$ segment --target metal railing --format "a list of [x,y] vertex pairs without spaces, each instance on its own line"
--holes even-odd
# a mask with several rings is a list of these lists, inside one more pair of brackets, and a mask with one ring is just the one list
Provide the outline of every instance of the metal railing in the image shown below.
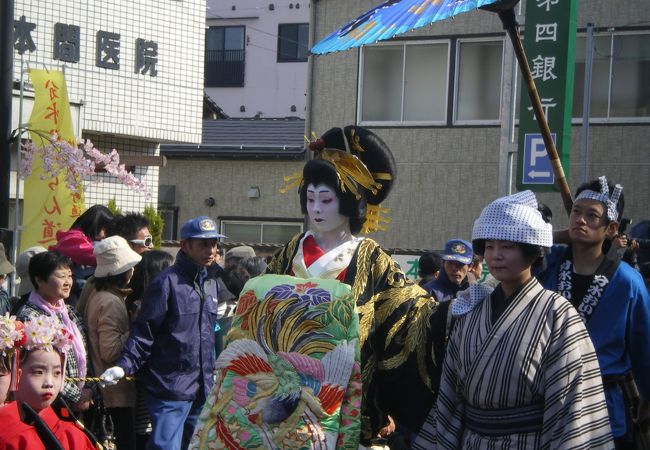
[[205,87],[240,87],[244,86],[245,72],[245,50],[206,50],[205,59]]

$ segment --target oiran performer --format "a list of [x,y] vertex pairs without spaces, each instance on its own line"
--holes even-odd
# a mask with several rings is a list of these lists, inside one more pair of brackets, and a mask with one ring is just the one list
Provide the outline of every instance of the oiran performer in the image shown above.
[[[296,236],[287,243],[268,265],[267,274],[288,275],[302,279],[322,279],[337,280],[350,286],[358,317],[358,345],[360,349],[360,401],[349,415],[359,419],[359,436],[342,446],[349,448],[353,440],[367,446],[390,421],[389,416],[407,436],[417,433],[435,400],[444,348],[446,310],[422,289],[407,279],[397,264],[374,240],[356,235],[384,229],[388,221],[380,204],[387,196],[395,180],[395,162],[387,145],[371,131],[357,126],[349,126],[330,130],[309,145],[315,158],[307,162],[302,172],[286,178],[282,192],[298,186],[302,212],[308,215],[311,230]],[[215,435],[213,422],[199,421],[196,435],[203,436],[203,446],[207,435]],[[227,337],[228,345],[235,343],[240,333],[234,328]],[[247,316],[246,327],[253,330],[260,325]],[[323,448],[337,448],[342,445],[327,440]],[[260,385],[252,382],[247,385],[249,394]],[[202,414],[204,419],[209,418],[208,403]],[[244,310],[240,300],[237,315]],[[234,326],[241,322],[241,318],[235,317]],[[312,393],[318,393],[319,386],[315,385]],[[313,448],[307,444],[298,448]],[[249,291],[245,286],[242,296]],[[252,420],[260,420],[254,414]]]

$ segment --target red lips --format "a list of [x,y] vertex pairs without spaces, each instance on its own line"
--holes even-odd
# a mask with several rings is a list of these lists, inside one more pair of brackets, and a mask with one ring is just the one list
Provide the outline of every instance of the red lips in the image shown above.
[[47,401],[50,400],[53,396],[53,394],[51,393],[47,393],[42,395],[43,400]]

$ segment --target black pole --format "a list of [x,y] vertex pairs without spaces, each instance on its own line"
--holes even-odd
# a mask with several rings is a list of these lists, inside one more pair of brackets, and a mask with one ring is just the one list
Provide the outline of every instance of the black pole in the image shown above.
[[0,0],[0,130],[0,228],[8,228],[9,224],[10,165],[11,157],[11,147],[10,143],[11,129],[12,96],[13,82],[13,46],[14,0]]

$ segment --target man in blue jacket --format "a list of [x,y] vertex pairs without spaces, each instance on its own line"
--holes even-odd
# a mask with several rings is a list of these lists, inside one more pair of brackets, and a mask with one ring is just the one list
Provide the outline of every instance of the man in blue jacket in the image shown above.
[[151,417],[153,430],[147,445],[147,449],[187,449],[199,413],[213,382],[212,375],[215,361],[214,348],[214,332],[217,315],[217,284],[212,270],[218,266],[214,264],[217,253],[217,239],[223,237],[217,231],[215,222],[210,217],[202,216],[190,220],[181,227],[181,248],[177,255],[175,263],[156,278],[145,292],[140,313],[132,326],[130,335],[115,366],[108,369],[100,376],[106,385],[114,384],[126,374],[131,375],[137,372],[146,389],[145,401]]
[[467,277],[473,257],[473,252],[472,245],[467,241],[460,239],[452,239],[446,242],[444,252],[440,255],[443,262],[442,267],[437,278],[427,283],[421,287],[434,296],[439,302],[445,302],[455,298],[458,292],[469,288],[469,282]]

